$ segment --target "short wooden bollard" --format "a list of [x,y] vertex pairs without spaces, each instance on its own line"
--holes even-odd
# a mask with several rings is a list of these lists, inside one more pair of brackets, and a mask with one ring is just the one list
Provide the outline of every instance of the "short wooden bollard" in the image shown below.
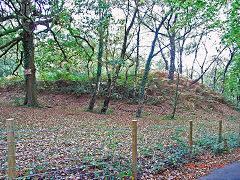
[[192,154],[193,140],[192,141],[193,129],[193,123],[194,122],[190,121],[190,125],[189,134],[189,144],[190,150],[190,154]]
[[7,134],[7,143],[8,159],[8,163],[7,178],[11,180],[16,178],[16,159],[15,148],[14,127],[14,119],[8,119],[6,120]]
[[132,123],[132,176],[134,180],[137,180],[137,120],[133,120]]
[[222,120],[220,120],[219,123],[219,141],[217,142],[221,143],[222,141]]

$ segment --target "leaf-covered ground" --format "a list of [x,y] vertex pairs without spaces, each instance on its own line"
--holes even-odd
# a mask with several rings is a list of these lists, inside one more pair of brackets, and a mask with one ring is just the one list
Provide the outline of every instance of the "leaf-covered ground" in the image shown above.
[[[31,108],[17,107],[21,102],[24,96],[22,91],[2,89],[0,93],[0,131],[5,131],[6,118],[15,118],[16,130],[21,132],[16,133],[17,149],[17,171],[18,175],[26,178],[47,179],[51,178],[56,179],[110,179],[114,177],[119,179],[123,178],[128,179],[131,177],[131,122],[134,118],[137,105],[115,100],[111,103],[109,114],[103,115],[84,111],[89,101],[89,96],[85,95],[77,97],[70,95],[56,94],[48,92],[43,92],[38,95],[43,108]],[[172,107],[168,104],[160,103],[162,104],[146,104],[144,107],[144,117],[138,119],[138,161],[139,179],[195,179],[206,174],[215,169],[216,164],[226,165],[240,158],[239,143],[238,135],[239,129],[238,123],[240,114],[226,104],[216,103],[213,110],[196,107],[189,109],[179,106],[175,120],[169,120],[169,115],[172,111]],[[2,132],[0,136],[1,149],[0,154],[1,167],[0,172],[0,177],[4,178],[6,171],[6,133]],[[189,157],[188,137],[189,129],[189,120],[193,120],[194,128],[194,132],[193,137],[194,143],[193,158]],[[218,125],[218,120],[223,120],[224,124],[223,130],[226,141],[218,147],[217,141]],[[98,100],[96,105],[101,106],[102,100]],[[189,168],[189,163],[194,165]],[[200,166],[206,164],[208,166]]]

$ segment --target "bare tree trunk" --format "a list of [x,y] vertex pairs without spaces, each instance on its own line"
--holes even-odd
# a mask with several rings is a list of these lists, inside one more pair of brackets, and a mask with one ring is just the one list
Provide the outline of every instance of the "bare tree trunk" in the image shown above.
[[195,54],[192,66],[191,71],[190,78],[193,79],[194,67],[195,63],[197,59],[199,45],[200,45],[203,35],[203,32],[200,36],[200,38],[197,45],[195,50]]
[[91,101],[90,99],[88,110],[93,110],[96,99],[96,97],[99,87],[102,68],[102,62],[103,48],[104,44],[103,46],[103,31],[100,32],[99,44],[98,59],[98,65],[97,72],[96,85],[91,97]]
[[[105,114],[107,111],[109,105],[110,99],[110,97],[107,98],[106,97],[103,105],[103,108],[101,110],[101,114]],[[107,90],[107,94],[110,95],[111,95],[111,77],[108,73],[108,77]]]
[[[24,103],[24,105],[31,107],[39,106],[38,105],[37,97],[36,82],[36,70],[34,60],[34,36],[33,32],[35,28],[35,26],[33,22],[29,22],[28,19],[24,18],[23,21],[24,30],[23,31],[23,41],[22,39],[23,45],[23,58],[25,73],[25,83],[26,93]],[[30,2],[27,0],[22,1],[23,7],[22,13],[26,15],[27,18],[29,15],[30,9],[29,11],[30,4],[29,6]]]
[[171,36],[170,34],[170,56],[171,56],[170,61],[170,67],[169,74],[168,78],[172,80],[173,80],[174,76],[175,66],[175,32],[173,32]]
[[[109,53],[108,46],[108,36],[106,39],[105,45],[106,49],[105,47],[106,57],[106,61],[105,66],[108,79],[107,86],[107,94],[111,94],[110,89],[111,91],[111,86],[112,82],[111,75],[109,71],[108,64],[108,57]],[[105,99],[103,106],[104,107],[108,106],[110,99],[110,97],[107,102]],[[101,110],[101,114],[103,114],[107,112],[107,110],[103,112],[103,107]],[[109,35],[108,32],[107,34]]]
[[137,36],[137,52],[136,63],[134,75],[134,96],[133,94],[134,98],[136,98],[136,92],[137,80],[137,76],[139,65],[139,52],[140,38],[140,24],[138,29]]
[[169,68],[168,61],[164,54],[163,49],[161,46],[160,42],[159,40],[159,44],[160,52],[165,64],[165,70],[167,70],[168,72]]
[[87,69],[87,73],[88,79],[90,82],[90,72],[89,65],[90,61],[88,59],[86,67]]
[[151,49],[146,63],[145,68],[144,74],[142,80],[140,92],[139,97],[139,102],[137,110],[136,117],[141,117],[143,103],[144,97],[144,93],[147,80],[147,77],[149,73],[151,62],[151,61],[153,57],[155,46],[156,42],[158,38],[158,34],[160,29],[170,13],[173,11],[171,9],[165,16],[162,20],[160,24],[158,26],[155,32],[154,39],[153,38]]
[[182,57],[184,48],[185,40],[186,42],[185,36],[182,42],[182,44],[180,44],[180,48],[179,57],[180,55],[179,60],[179,72],[181,75],[183,70],[182,69],[183,67],[182,62]]
[[233,52],[230,50],[231,55],[229,60],[224,70],[222,81],[222,91],[221,91],[223,95],[225,88],[224,90],[225,84],[224,85],[225,82],[225,78],[228,68],[231,63],[234,56],[234,52]]
[[177,81],[177,85],[175,95],[174,103],[174,107],[171,119],[174,119],[176,111],[178,99],[178,91],[180,76],[178,72]]
[[[171,17],[168,22],[168,24],[167,29],[170,41],[170,66],[168,78],[171,80],[173,80],[174,79],[175,65],[176,48],[175,43],[176,32],[175,31],[170,24],[170,21]],[[176,22],[177,18],[177,14],[176,13],[173,21],[173,26]],[[171,31],[173,32],[168,32]]]
[[217,71],[218,61],[214,69],[213,83],[213,90],[215,91],[217,79],[216,75],[217,77]]
[[125,73],[125,77],[124,86],[126,86],[128,78],[128,72],[130,68],[134,65],[134,61],[133,63],[129,65],[126,69]]
[[[201,80],[201,84],[203,85],[204,81],[204,77],[202,75]],[[203,66],[201,66],[201,74],[203,74],[204,70],[203,72]]]
[[[207,51],[206,45],[204,45],[205,51],[206,52],[204,60],[201,66],[200,65],[201,73],[202,75],[204,71],[204,69],[203,71],[204,67],[204,66],[206,62],[208,54],[208,49]],[[203,86],[204,80],[204,76],[202,76],[201,79],[201,83]]]

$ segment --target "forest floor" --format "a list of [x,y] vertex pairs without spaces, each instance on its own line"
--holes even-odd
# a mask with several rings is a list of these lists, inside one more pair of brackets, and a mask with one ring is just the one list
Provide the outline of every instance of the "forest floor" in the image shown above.
[[[24,92],[13,88],[11,89],[0,89],[0,130],[4,131],[7,118],[14,118],[18,130],[46,129],[59,130],[77,130],[81,129],[88,130],[96,130],[96,136],[88,135],[89,140],[83,139],[79,140],[85,145],[88,143],[97,148],[100,143],[105,152],[112,148],[107,146],[108,142],[106,137],[110,136],[104,132],[97,134],[98,130],[105,130],[109,133],[108,129],[122,129],[130,127],[133,119],[138,119],[138,129],[145,128],[145,131],[141,131],[144,139],[160,141],[166,136],[172,136],[173,131],[167,135],[168,130],[163,132],[152,132],[151,128],[158,126],[180,127],[187,128],[179,134],[187,140],[189,121],[192,120],[194,125],[199,127],[194,128],[194,133],[197,132],[200,126],[208,125],[212,128],[209,132],[213,130],[217,133],[218,121],[223,120],[225,125],[224,130],[235,128],[237,133],[239,128],[238,124],[240,113],[230,107],[226,104],[217,104],[214,111],[199,108],[195,108],[190,110],[182,107],[178,107],[175,121],[168,118],[172,111],[172,107],[164,103],[156,105],[145,104],[143,108],[143,118],[134,118],[138,104],[133,104],[118,100],[113,100],[110,105],[110,113],[103,115],[97,113],[87,112],[84,109],[88,106],[90,95],[75,96],[42,91],[38,96],[39,101],[43,104],[43,108],[29,108],[18,106],[21,102],[24,96]],[[198,158],[194,158],[187,162],[182,162],[176,165],[173,163],[153,173],[146,164],[155,162],[149,160],[154,156],[144,156],[138,161],[143,161],[146,168],[139,178],[142,179],[196,179],[209,173],[216,169],[219,164],[222,168],[233,162],[240,159],[240,152],[239,148],[232,151],[221,154],[216,154],[206,150]],[[71,145],[66,143],[60,147],[47,142],[44,145],[37,142],[33,145],[29,145],[27,141],[24,145],[19,145],[21,150],[16,150],[26,156],[17,158],[18,162],[25,167],[30,164],[34,164],[31,159],[33,152],[39,152],[57,150],[61,155],[44,157],[45,161],[41,160],[40,162],[46,162],[46,158],[50,158],[53,164],[69,155],[73,155],[72,152],[64,155],[64,151],[68,151],[69,147],[73,149],[75,144],[71,140]],[[31,139],[41,140],[42,139],[56,138],[56,134],[49,132],[38,132],[22,136],[17,140],[25,141]],[[127,138],[131,137],[131,130],[127,130],[125,136],[119,133],[125,133],[125,129],[120,132],[114,133],[116,142],[122,142],[116,138],[126,138],[127,146],[115,145],[113,148],[119,149],[122,153],[131,146],[131,141]],[[68,175],[69,170],[60,174],[65,179],[81,179],[81,177],[72,172]],[[30,175],[34,173],[39,174],[44,170],[33,170],[29,172],[29,168],[25,171],[23,167],[19,174]],[[0,135],[0,143],[6,141],[5,137]],[[93,166],[87,171],[82,169],[81,172],[92,172]],[[100,106],[102,99],[96,101],[96,106]],[[5,171],[0,169],[0,177],[4,175]],[[44,175],[38,175],[39,179],[44,178]],[[150,136],[148,137],[143,136],[144,132]],[[84,176],[85,180],[92,176]],[[65,133],[65,136],[61,135],[61,137],[69,137]],[[200,137],[206,135],[200,133]],[[106,157],[105,163],[109,162]],[[100,166],[98,170],[104,169]],[[127,162],[127,160],[120,162],[122,163]],[[129,164],[127,169],[131,169]],[[3,150],[0,154],[4,155]],[[96,141],[95,145],[92,141]],[[33,158],[37,161],[36,157]],[[90,146],[85,149],[89,149]]]

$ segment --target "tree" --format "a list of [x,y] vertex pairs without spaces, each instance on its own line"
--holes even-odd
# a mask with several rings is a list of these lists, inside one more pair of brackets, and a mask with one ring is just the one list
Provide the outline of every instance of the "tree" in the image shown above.
[[121,49],[120,58],[120,62],[116,67],[116,69],[113,77],[111,78],[113,79],[108,81],[111,82],[111,85],[109,85],[107,90],[107,94],[104,101],[103,108],[101,109],[101,113],[105,114],[108,108],[110,102],[112,91],[116,84],[116,81],[123,63],[125,60],[126,53],[128,45],[128,38],[130,31],[132,28],[134,24],[134,22],[136,18],[138,10],[138,0],[135,0],[135,5],[131,20],[129,25],[127,25],[128,23],[128,19],[131,14],[130,9],[130,0],[128,0],[127,5],[127,12],[125,20],[124,31],[124,36],[122,45]]
[[[176,45],[175,46],[176,33],[175,29],[173,27],[175,24],[177,20],[177,14],[175,14],[169,17],[171,18],[168,20],[167,27],[166,27],[170,43],[170,65],[169,74],[168,78],[172,80],[173,80],[174,77],[175,67]],[[170,21],[172,17],[173,16],[174,16],[172,25],[170,25]]]
[[[0,59],[4,55],[21,41],[23,50],[23,60],[25,79],[25,89],[26,93],[24,103],[24,105],[31,107],[38,106],[36,86],[36,70],[34,58],[34,41],[35,35],[43,32],[47,32],[51,30],[54,25],[59,22],[58,15],[60,15],[64,8],[64,1],[59,2],[58,0],[52,1],[53,0],[43,1],[38,1],[24,0],[20,1],[10,0],[3,0],[0,5],[1,7],[0,11],[1,15],[0,19],[1,27],[0,37],[3,36],[9,36],[13,33],[15,34],[15,38],[13,38],[0,47],[0,49],[4,52],[0,55]],[[46,26],[46,29],[42,31],[35,33],[38,25]],[[11,23],[11,26],[6,27],[4,26]]]
[[91,95],[91,98],[89,102],[88,110],[93,110],[96,100],[99,88],[100,88],[100,80],[102,72],[103,62],[102,58],[104,53],[104,40],[106,37],[106,31],[109,25],[111,18],[111,9],[109,1],[105,0],[94,0],[90,1],[80,0],[75,0],[75,12],[80,18],[79,23],[75,25],[78,28],[69,26],[68,28],[71,34],[76,40],[80,39],[85,41],[91,49],[92,53],[88,53],[84,47],[84,51],[88,57],[87,63],[88,77],[89,80],[89,62],[91,62],[94,54],[94,46],[90,42],[94,42],[94,38],[98,39],[98,43],[97,64],[97,71],[95,85],[94,89]]
[[226,95],[230,98],[231,97],[236,100],[237,107],[238,105],[239,107],[240,99],[240,81],[239,83],[240,75],[240,71],[239,73],[240,65],[239,61],[240,55],[240,38],[239,40],[240,33],[240,29],[239,12],[240,2],[236,0],[230,0],[229,2],[224,5],[225,9],[224,14],[226,18],[227,19],[218,24],[221,30],[222,34],[222,39],[223,43],[227,45],[230,50],[230,56],[229,60],[226,65],[223,72],[222,83],[222,88],[221,86],[222,93]]
[[158,36],[160,29],[163,25],[168,16],[172,13],[173,13],[173,9],[171,7],[170,9],[162,18],[154,31],[155,32],[153,41],[152,42],[151,49],[148,56],[147,62],[146,62],[144,74],[142,79],[140,92],[139,97],[139,102],[137,110],[136,117],[141,117],[143,103],[144,97],[144,93],[147,80],[147,77],[149,73],[150,69],[151,62],[154,55],[154,51],[156,42],[157,42]]
[[222,88],[221,92],[224,93],[224,85],[227,71],[233,59],[235,52],[233,51],[229,48],[230,53],[230,57],[228,63],[227,61],[227,65],[226,65],[223,73],[222,82]]

